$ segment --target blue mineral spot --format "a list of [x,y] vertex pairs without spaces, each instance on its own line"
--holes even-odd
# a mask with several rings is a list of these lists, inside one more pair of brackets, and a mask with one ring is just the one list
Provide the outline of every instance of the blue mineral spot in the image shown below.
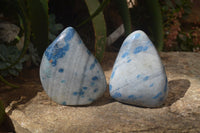
[[142,98],[144,96],[140,96],[137,98]]
[[80,90],[79,95],[81,96],[85,95],[84,94],[83,90]]
[[124,58],[129,55],[129,54],[130,53],[126,52],[120,57]]
[[151,45],[149,46],[153,45],[151,41],[147,41],[147,45]]
[[138,79],[139,79],[141,75],[139,74],[135,77]]
[[111,77],[112,80],[115,74],[115,72],[117,68],[116,66],[112,72]]
[[65,101],[61,104],[63,105],[67,105]]
[[66,53],[69,49],[69,45],[67,42],[64,47],[59,48],[58,45],[59,44],[53,44],[55,45],[51,44],[47,49],[46,48],[45,55],[50,63],[51,63],[51,64],[54,68],[57,64],[57,60],[60,58],[64,57]]
[[91,63],[90,70],[93,70],[97,62],[96,58],[92,64]]
[[90,98],[89,97],[88,101],[94,101],[94,99]]
[[118,88],[114,91],[120,90],[120,88]]
[[91,82],[90,85],[93,86],[95,85],[95,82]]
[[155,96],[154,95],[153,99],[157,99],[158,97],[162,95],[162,92],[160,92]]
[[73,37],[75,33],[75,30],[71,27],[70,26],[67,30],[67,33],[65,37],[65,42],[66,42],[70,41]]
[[90,69],[91,70],[93,70],[95,66],[95,64],[91,64]]
[[80,93],[77,92],[73,92],[73,95],[76,96]]
[[167,90],[167,86],[168,82],[167,77],[166,77],[164,89],[164,92],[168,91]]
[[149,87],[153,87],[154,86],[153,82]]
[[78,44],[82,44],[82,40],[80,38]]
[[61,80],[61,83],[66,83],[66,80]]
[[98,90],[98,88],[95,88],[93,92],[96,93]]
[[128,41],[125,41],[122,45],[122,47],[126,46],[128,43]]
[[88,55],[91,55],[91,53],[87,48],[87,51]]
[[115,74],[115,71],[113,71],[111,75],[111,78],[112,80]]
[[134,95],[130,95],[129,94],[128,99],[136,100],[136,97]]
[[88,87],[84,87],[81,89],[86,90],[88,89]]
[[58,71],[61,73],[65,72],[64,71],[63,67],[62,69],[61,67]]
[[131,62],[131,60],[130,58],[127,62],[127,63]]
[[99,77],[95,76],[93,77],[92,78],[93,82],[94,81],[98,80],[98,78]]
[[143,51],[147,51],[148,50],[148,46],[144,46],[143,49]]
[[144,77],[143,81],[147,81],[149,78],[149,76],[145,76],[147,77]]
[[122,96],[121,93],[117,92],[116,92],[111,96],[114,98],[120,98]]
[[110,83],[109,88],[110,92],[112,89],[112,85]]
[[138,39],[140,37],[140,33],[136,33],[133,38],[134,39]]
[[136,54],[140,53],[141,51],[142,53],[143,47],[144,46],[139,46],[135,48],[133,53]]
[[98,63],[97,59],[95,57],[94,62],[95,64]]
[[162,97],[158,100],[161,101],[165,100],[164,99],[164,97]]

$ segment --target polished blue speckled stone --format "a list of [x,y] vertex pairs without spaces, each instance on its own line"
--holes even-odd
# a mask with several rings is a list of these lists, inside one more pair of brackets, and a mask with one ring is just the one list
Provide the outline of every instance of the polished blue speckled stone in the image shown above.
[[156,107],[162,105],[167,96],[168,91],[167,84],[167,79],[166,75],[165,70],[158,54],[154,46],[150,40],[147,36],[143,31],[138,30],[130,34],[125,40],[122,45],[114,65],[110,80],[109,88],[110,94],[113,98],[121,102],[134,105],[146,107]]
[[106,89],[106,79],[103,72],[102,68],[98,62],[95,58],[85,46],[82,41],[78,34],[72,27],[68,27],[51,43],[44,53],[40,67],[40,77],[42,85],[48,96],[52,98],[56,102],[63,105],[84,105],[92,103],[95,100],[102,96]]

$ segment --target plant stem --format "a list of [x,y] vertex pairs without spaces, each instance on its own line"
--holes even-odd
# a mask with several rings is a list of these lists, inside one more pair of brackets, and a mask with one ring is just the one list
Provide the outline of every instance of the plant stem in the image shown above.
[[7,85],[14,88],[19,88],[19,86],[15,85],[11,83],[10,83],[6,80],[0,75],[0,80]]
[[110,1],[111,0],[103,0],[103,1],[100,5],[94,12],[94,13],[89,16],[91,17],[89,17],[78,25],[77,27],[80,27],[88,22],[98,15],[102,10],[103,12],[103,10]]

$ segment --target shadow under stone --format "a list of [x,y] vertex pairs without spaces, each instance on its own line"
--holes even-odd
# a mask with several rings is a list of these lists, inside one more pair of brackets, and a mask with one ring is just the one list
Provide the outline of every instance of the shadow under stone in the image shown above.
[[168,96],[163,106],[170,106],[181,98],[184,97],[185,94],[189,88],[191,84],[189,80],[185,79],[178,79],[176,80],[172,80],[168,82],[168,90],[169,88]]
[[[189,88],[191,84],[189,80],[185,79],[179,79],[175,80],[172,80],[168,82],[168,86],[169,92],[168,90],[168,95],[165,102],[162,106],[158,107],[155,108],[160,108],[168,106],[170,106],[181,98],[184,97],[185,94]],[[110,96],[109,91],[107,86],[107,89],[103,96],[99,99],[90,105],[88,106],[100,106],[114,102],[118,102],[111,97]],[[137,106],[135,107],[139,107],[141,106]],[[145,108],[147,107],[143,107],[141,108]],[[133,106],[135,105],[130,105]],[[125,104],[124,102],[123,104]],[[128,103],[127,105],[129,105]]]
[[90,105],[88,106],[101,106],[112,103],[112,102],[116,102],[116,100],[115,100],[110,96],[108,86],[106,90],[106,91],[103,96],[95,101]]
[[13,110],[19,107],[19,105],[27,103],[29,101],[37,95],[37,93],[43,91],[39,78],[39,68],[30,69],[26,68],[28,69],[24,69],[17,78],[8,78],[10,82],[19,86],[19,88],[13,88],[4,84],[0,84],[0,100],[4,103],[5,107],[9,107],[10,108],[8,112],[6,113],[9,115],[11,114]]
[[10,118],[7,114],[6,114],[4,119],[2,123],[0,125],[0,133],[15,133],[15,129],[11,119]]

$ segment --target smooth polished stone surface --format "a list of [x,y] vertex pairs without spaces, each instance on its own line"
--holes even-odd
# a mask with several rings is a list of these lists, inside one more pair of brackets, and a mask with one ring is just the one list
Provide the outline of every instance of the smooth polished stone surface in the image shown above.
[[154,46],[150,40],[147,36],[143,31],[138,30],[130,34],[125,40],[122,45],[114,65],[110,80],[109,88],[110,94],[113,98],[121,102],[139,106],[150,107],[156,107],[161,105],[164,101],[167,96],[168,91],[167,84],[167,79],[166,75],[165,70],[162,64],[159,56]]
[[40,78],[44,89],[51,98],[55,101],[60,104],[67,105],[84,105],[92,103],[95,100],[102,96],[106,89],[106,80],[102,69],[100,65],[96,59],[85,46],[78,34],[72,27],[68,27],[56,38],[54,42],[51,43],[44,53],[40,67]]

